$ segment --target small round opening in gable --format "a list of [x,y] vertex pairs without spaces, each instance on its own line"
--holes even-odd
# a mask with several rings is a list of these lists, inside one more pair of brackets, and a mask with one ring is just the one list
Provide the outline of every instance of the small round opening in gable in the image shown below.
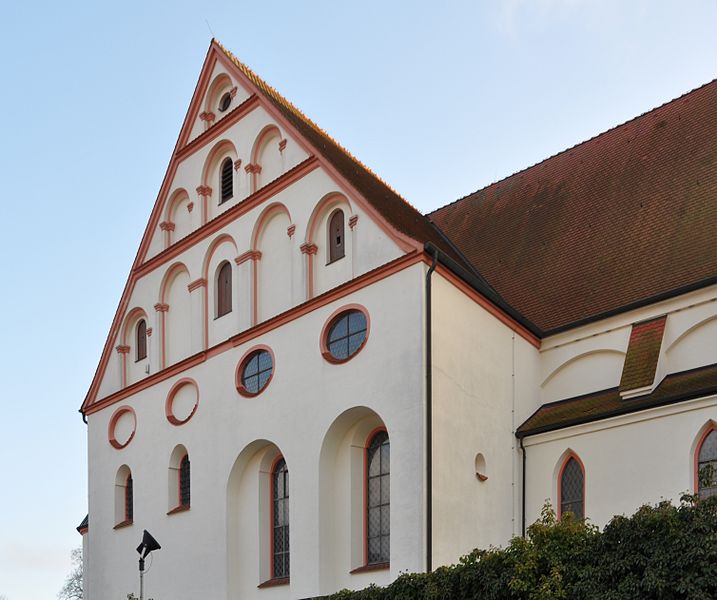
[[167,397],[165,409],[167,420],[174,425],[181,425],[189,421],[197,410],[199,398],[198,386],[194,380],[187,378],[179,381],[172,387]]
[[230,107],[232,98],[230,93],[226,91],[221,97],[219,103],[218,110],[221,112],[225,112]]
[[108,431],[109,442],[114,448],[119,449],[126,447],[130,442],[134,436],[136,429],[136,416],[133,409],[126,406],[117,409],[110,420]]

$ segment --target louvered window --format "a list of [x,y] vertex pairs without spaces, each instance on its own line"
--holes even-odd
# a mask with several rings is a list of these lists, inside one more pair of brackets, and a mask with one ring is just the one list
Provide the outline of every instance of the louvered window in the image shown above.
[[190,507],[190,462],[187,454],[185,455],[180,462],[179,473],[179,492],[180,506],[186,507]]
[[227,201],[233,197],[233,164],[231,158],[226,158],[221,165],[221,194],[220,203]]
[[272,525],[271,529],[272,541],[272,578],[286,578],[290,575],[289,528],[289,476],[286,461],[282,458],[276,462],[272,475]]
[[562,472],[560,482],[560,514],[563,515],[570,512],[578,519],[584,519],[584,474],[581,466],[575,458],[571,457],[566,464]]
[[712,430],[704,439],[700,447],[698,457],[698,466],[697,475],[698,493],[700,498],[706,498],[710,496],[717,495],[717,431]]
[[344,215],[342,210],[336,210],[332,215],[329,221],[328,242],[329,257],[327,262],[331,263],[339,259],[344,257],[345,253],[344,226]]
[[368,564],[388,563],[390,559],[390,446],[389,437],[386,431],[379,431],[372,438],[366,451],[367,471],[367,488],[366,517],[367,529],[366,533],[367,559]]
[[216,317],[220,317],[232,311],[232,270],[229,262],[225,262],[218,271],[216,289],[217,302]]
[[125,520],[129,522],[133,522],[133,480],[131,474],[127,478],[125,486]]
[[146,321],[142,319],[137,323],[136,332],[136,361],[142,360],[147,357],[147,340]]

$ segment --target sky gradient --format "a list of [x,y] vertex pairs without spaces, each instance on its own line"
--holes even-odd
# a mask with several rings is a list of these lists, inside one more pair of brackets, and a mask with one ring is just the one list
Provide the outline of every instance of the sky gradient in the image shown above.
[[86,430],[78,410],[93,375],[126,278],[163,177],[212,35],[423,212],[443,205],[621,123],[717,77],[717,4],[712,0],[518,0],[425,2],[421,0],[344,2],[304,0],[297,2],[192,1],[42,2],[4,3],[0,9],[0,108],[4,118],[0,159],[3,187],[1,253],[4,274],[0,306],[4,317],[1,374],[0,465],[4,477],[0,495],[0,594],[11,600],[54,599],[70,569],[70,551],[82,542],[75,528],[87,511]]

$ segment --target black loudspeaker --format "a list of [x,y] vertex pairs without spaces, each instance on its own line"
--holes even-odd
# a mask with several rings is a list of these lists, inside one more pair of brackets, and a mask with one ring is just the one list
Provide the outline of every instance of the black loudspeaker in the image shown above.
[[137,551],[143,559],[148,555],[155,550],[161,549],[160,545],[146,529],[143,533],[143,538],[141,544],[137,547]]

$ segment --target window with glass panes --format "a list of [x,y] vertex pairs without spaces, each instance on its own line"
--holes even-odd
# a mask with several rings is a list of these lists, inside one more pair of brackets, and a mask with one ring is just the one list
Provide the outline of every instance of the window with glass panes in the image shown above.
[[367,499],[366,503],[367,517],[366,543],[367,547],[367,564],[377,564],[389,562],[390,556],[390,446],[389,437],[386,431],[379,431],[371,439],[366,451],[367,469]]
[[290,570],[289,533],[289,475],[285,460],[281,457],[275,464],[272,474],[272,525],[271,529],[272,541],[272,578],[289,578]]
[[560,514],[563,515],[568,512],[572,513],[578,519],[584,518],[584,473],[578,461],[572,456],[566,464],[562,472],[560,484]]
[[331,356],[338,361],[346,360],[355,354],[362,346],[366,339],[367,333],[367,319],[365,314],[359,310],[348,310],[337,317],[332,324],[329,329],[326,341],[326,346]]
[[125,491],[125,520],[129,522],[133,522],[133,480],[131,474],[126,478]]
[[180,462],[179,473],[179,492],[180,506],[186,507],[190,506],[190,462],[187,454],[185,455]]
[[707,435],[702,442],[698,454],[697,477],[698,493],[700,498],[706,498],[717,494],[717,430],[712,430]]
[[273,372],[273,363],[271,354],[266,350],[258,350],[250,355],[243,363],[241,374],[241,382],[245,392],[252,395],[257,394],[266,386]]

